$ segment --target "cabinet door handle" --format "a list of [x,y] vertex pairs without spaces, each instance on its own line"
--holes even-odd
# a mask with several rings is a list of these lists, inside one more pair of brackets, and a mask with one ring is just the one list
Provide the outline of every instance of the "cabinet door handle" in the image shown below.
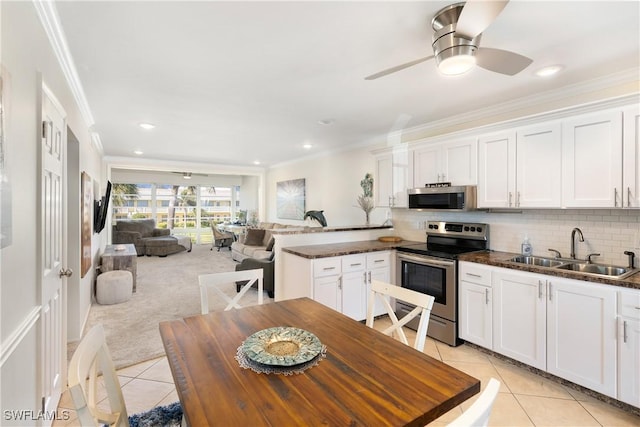
[[367,273],[365,272],[363,272],[363,280],[366,285],[367,282]]
[[323,270],[326,271],[334,270],[336,268],[334,267],[324,267]]
[[352,267],[363,265],[360,263],[353,263],[349,265]]
[[630,187],[628,187],[627,196],[627,207],[631,207],[631,191]]
[[509,192],[508,195],[508,206],[511,207],[512,205],[512,192]]
[[377,259],[379,260],[374,260],[374,263],[378,263],[386,261],[383,259]]
[[538,295],[539,299],[542,299],[542,288],[543,284],[541,280],[539,280],[538,283]]
[[548,282],[548,297],[549,301],[552,301],[552,283],[550,282]]
[[371,283],[371,273],[369,270],[368,275],[368,282]]
[[478,278],[481,278],[482,276],[478,274],[470,273],[465,273],[466,275]]
[[614,207],[617,207],[618,206],[617,201],[617,188],[614,188]]
[[627,337],[628,339],[627,332],[627,320],[623,321],[623,342],[626,343],[627,343]]
[[519,207],[520,205],[520,191],[517,192],[516,201],[516,207]]
[[485,302],[487,306],[489,303],[489,289],[487,288],[485,288]]

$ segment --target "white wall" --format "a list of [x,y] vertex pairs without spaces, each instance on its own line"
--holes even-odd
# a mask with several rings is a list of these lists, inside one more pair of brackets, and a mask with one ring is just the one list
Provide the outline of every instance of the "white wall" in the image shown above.
[[[304,159],[300,161],[272,168],[267,172],[266,187],[267,221],[294,224],[306,224],[303,221],[283,219],[277,217],[276,193],[277,183],[283,181],[304,178],[306,187],[306,211],[313,210],[323,210],[328,226],[363,225],[365,221],[365,213],[358,207],[357,196],[363,193],[359,183],[368,172],[375,176],[375,164],[369,148],[358,148],[336,153],[330,156],[322,156]],[[381,224],[386,219],[387,208],[375,208],[371,214],[371,224]],[[306,220],[307,225],[317,225],[317,223]]]
[[[2,64],[10,77],[7,82],[9,93],[6,129],[7,159],[13,191],[11,204],[13,237],[11,245],[0,250],[1,263],[0,282],[0,336],[2,343],[2,364],[0,373],[2,380],[1,425],[10,425],[14,422],[4,419],[4,410],[39,410],[40,404],[38,350],[39,280],[37,259],[40,243],[37,233],[38,213],[35,209],[38,198],[39,172],[37,162],[39,146],[40,94],[43,81],[51,89],[67,112],[67,123],[79,140],[79,170],[87,171],[92,177],[100,178],[101,158],[91,144],[88,128],[83,121],[31,2],[0,2],[2,24],[1,28]],[[78,282],[78,295],[85,299],[77,302],[77,312],[86,312],[90,304],[85,291],[91,289],[93,278],[91,273]],[[101,242],[101,236],[94,234],[92,248],[95,259]],[[33,425],[32,420],[16,424]],[[68,227],[81,227],[76,223],[70,223]],[[79,192],[68,197],[81,197]]]

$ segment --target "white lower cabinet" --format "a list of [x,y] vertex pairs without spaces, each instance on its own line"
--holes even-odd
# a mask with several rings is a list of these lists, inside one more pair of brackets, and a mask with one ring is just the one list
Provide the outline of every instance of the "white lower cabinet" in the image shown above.
[[640,408],[640,291],[626,291],[619,291],[618,308],[618,399]]
[[499,353],[542,370],[546,369],[546,281],[539,276],[512,270],[495,271],[492,277],[493,292],[494,298],[493,350]]
[[609,396],[616,398],[616,287],[553,277],[548,277],[547,314],[547,371],[562,378]]
[[[376,252],[341,256],[337,257],[323,258],[314,260],[313,299],[358,321],[366,319],[367,305],[371,280],[376,279],[389,283],[391,278],[390,270],[391,256],[391,251]],[[385,314],[387,310],[378,302],[374,311],[375,315]]]
[[[624,386],[629,400],[637,402],[640,385],[640,351],[638,325],[628,321],[626,327],[627,341],[624,345],[627,352],[623,355],[619,338],[616,343],[616,315],[617,287],[496,267],[481,266],[490,269],[491,285],[487,292],[487,286],[469,282],[465,264],[475,265],[471,263],[460,262],[459,279],[460,300],[459,321],[461,338],[490,349],[504,355],[606,395],[617,398],[619,393],[616,386],[622,375],[628,376],[635,368],[636,377],[620,384],[618,388]],[[491,322],[491,335],[487,330],[487,322]],[[491,302],[485,307],[481,306],[483,302]],[[616,361],[616,346],[619,353]],[[640,295],[639,290],[632,295]]]
[[459,278],[459,334],[460,338],[486,348],[492,348],[492,330],[493,302],[491,283],[491,268],[486,266],[460,261],[458,270]]

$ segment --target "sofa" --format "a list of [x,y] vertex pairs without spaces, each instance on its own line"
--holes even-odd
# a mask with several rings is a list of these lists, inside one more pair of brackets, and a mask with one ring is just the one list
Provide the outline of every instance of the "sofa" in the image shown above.
[[117,221],[112,230],[112,244],[132,244],[135,246],[137,255],[157,256],[164,257],[168,255],[191,249],[191,244],[190,239],[180,239],[170,235],[170,229],[160,229],[155,227],[155,220],[151,219],[142,219],[138,220],[121,220]]
[[268,259],[271,255],[271,253],[274,242],[272,235],[272,230],[291,229],[303,230],[309,227],[294,225],[289,225],[274,223],[261,222],[254,228],[247,228],[246,233],[235,242],[231,243],[231,255],[234,260],[240,262],[247,258],[264,259]]

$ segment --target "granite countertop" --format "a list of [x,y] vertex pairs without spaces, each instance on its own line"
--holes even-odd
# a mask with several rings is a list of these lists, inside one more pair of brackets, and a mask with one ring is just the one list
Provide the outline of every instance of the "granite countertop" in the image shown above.
[[303,226],[297,227],[293,225],[289,228],[278,228],[268,230],[273,234],[299,234],[312,233],[333,232],[356,231],[368,230],[391,229],[392,225],[364,225],[324,227],[313,227]]
[[369,240],[367,241],[362,241],[338,243],[312,245],[288,247],[282,248],[282,251],[305,258],[310,259],[322,258],[379,251],[390,250],[402,245],[417,244],[421,242],[403,240],[399,242],[383,242],[376,240]]
[[474,252],[460,255],[459,260],[500,267],[560,277],[616,286],[635,289],[640,289],[640,273],[636,273],[624,279],[614,279],[602,277],[597,277],[573,271],[561,270],[553,268],[517,263],[508,260],[520,254],[515,253],[492,251],[486,251]]

